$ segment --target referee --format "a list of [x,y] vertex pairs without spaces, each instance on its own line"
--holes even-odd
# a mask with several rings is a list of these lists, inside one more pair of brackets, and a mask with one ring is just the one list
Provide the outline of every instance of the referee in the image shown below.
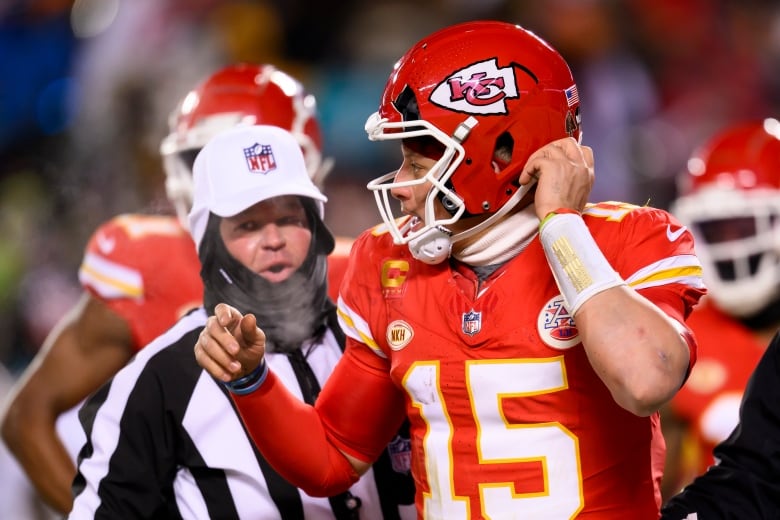
[[[203,148],[194,165],[195,192],[189,223],[202,265],[201,274],[204,284],[204,307],[190,312],[143,350],[108,383],[89,399],[79,414],[88,440],[79,454],[78,472],[73,485],[75,500],[69,519],[105,518],[194,519],[414,519],[413,486],[408,471],[408,439],[398,436],[387,453],[348,492],[329,498],[310,497],[281,478],[262,457],[248,437],[225,388],[199,367],[191,351],[215,304],[222,301],[256,317],[267,336],[267,363],[299,398],[312,404],[342,353],[344,338],[336,321],[334,304],[327,298],[327,256],[334,247],[333,237],[322,221],[324,197],[308,178],[300,147],[290,133],[272,126],[237,127],[217,136]],[[234,392],[241,392],[240,381],[232,383]]]

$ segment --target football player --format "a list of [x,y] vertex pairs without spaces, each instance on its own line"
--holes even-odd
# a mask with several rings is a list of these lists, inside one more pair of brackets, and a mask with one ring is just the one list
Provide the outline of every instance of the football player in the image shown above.
[[[421,40],[396,63],[377,110],[365,126],[370,140],[395,140],[404,156],[398,170],[369,182],[385,224],[365,232],[355,241],[338,302],[339,319],[348,337],[347,349],[313,408],[295,401],[265,362],[263,334],[251,316],[221,304],[194,346],[198,362],[226,384],[239,378],[250,390],[232,396],[255,443],[281,473],[311,494],[328,494],[345,488],[370,466],[405,417],[411,424],[412,461],[418,517],[449,520],[475,518],[545,518],[654,519],[659,516],[663,445],[658,410],[680,388],[696,358],[696,344],[684,321],[705,291],[691,233],[666,211],[620,203],[586,203],[594,180],[593,150],[581,144],[580,98],[568,64],[550,45],[522,26],[482,20],[448,27]],[[404,216],[395,219],[391,209],[398,201]]]

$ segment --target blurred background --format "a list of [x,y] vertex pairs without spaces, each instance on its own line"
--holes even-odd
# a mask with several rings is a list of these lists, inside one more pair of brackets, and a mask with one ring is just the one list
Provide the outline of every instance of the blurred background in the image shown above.
[[[24,369],[53,325],[80,294],[76,273],[88,237],[100,223],[119,213],[168,211],[158,146],[167,129],[167,115],[184,92],[219,67],[239,61],[271,63],[299,78],[317,98],[327,154],[336,160],[327,183],[327,221],[336,234],[354,235],[379,221],[372,197],[364,188],[367,181],[399,164],[398,148],[368,142],[362,125],[375,109],[393,63],[420,37],[452,23],[476,19],[497,19],[521,24],[552,43],[571,64],[582,101],[584,142],[596,150],[596,184],[591,200],[617,200],[666,208],[675,195],[675,181],[693,147],[723,125],[749,117],[780,116],[780,3],[774,0],[432,0],[74,0],[4,0],[0,5],[0,363],[10,381]],[[0,383],[0,401],[6,390]]]
[[591,200],[617,200],[666,208],[676,194],[675,179],[693,148],[722,126],[745,118],[780,116],[780,2],[772,0],[372,0],[3,0],[0,4],[0,380],[0,400],[37,351],[49,331],[80,294],[77,271],[88,238],[98,225],[117,213],[169,211],[158,145],[167,132],[167,113],[194,84],[218,68],[239,61],[271,63],[299,78],[317,98],[327,154],[336,160],[325,187],[329,201],[326,219],[335,233],[352,236],[380,221],[365,182],[399,165],[398,146],[369,143],[363,130],[366,117],[377,109],[380,93],[395,61],[420,37],[452,23],[477,19],[497,19],[521,24],[550,42],[571,64],[582,102],[584,143],[595,148],[596,183]]

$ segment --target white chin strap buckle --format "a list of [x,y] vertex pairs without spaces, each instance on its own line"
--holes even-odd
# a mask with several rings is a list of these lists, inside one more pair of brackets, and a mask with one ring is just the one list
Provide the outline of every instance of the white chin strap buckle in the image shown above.
[[408,246],[410,251],[415,258],[427,264],[433,265],[438,264],[447,259],[450,255],[452,246],[451,237],[451,233],[445,229],[440,227],[436,227],[428,230],[417,237],[409,241]]

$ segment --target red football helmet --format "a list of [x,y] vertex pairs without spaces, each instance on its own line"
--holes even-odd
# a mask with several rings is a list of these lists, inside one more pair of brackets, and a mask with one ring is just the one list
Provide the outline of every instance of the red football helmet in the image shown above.
[[697,254],[703,263],[705,280],[714,303],[734,317],[751,317],[780,297],[780,122],[776,118],[761,121],[741,123],[720,132],[694,153],[688,162],[688,170],[680,179],[680,196],[673,204],[671,210],[685,225],[689,226],[697,241]]
[[[570,69],[559,53],[535,34],[517,25],[492,21],[478,21],[454,25],[422,39],[397,62],[384,90],[378,112],[369,117],[366,128],[370,140],[402,139],[421,136],[432,136],[444,146],[443,155],[425,177],[411,182],[394,183],[394,172],[373,180],[367,185],[374,193],[381,214],[397,244],[408,243],[415,256],[428,263],[438,263],[447,257],[450,244],[485,228],[516,205],[526,190],[520,190],[518,179],[529,156],[546,143],[568,136],[580,138],[579,97]],[[423,226],[411,231],[408,226],[399,227],[392,214],[390,188],[430,183]],[[482,224],[451,238],[445,227],[465,215],[493,214]],[[452,215],[446,219],[435,219],[433,206],[437,198]],[[501,148],[508,150],[512,158],[497,159],[495,152]]]
[[331,159],[323,160],[320,127],[316,115],[316,101],[313,95],[307,93],[299,81],[270,65],[237,64],[225,67],[206,79],[184,97],[169,118],[169,135],[162,141],[160,149],[166,174],[166,193],[175,207],[180,220],[185,224],[192,202],[192,165],[198,152],[217,133],[237,125],[267,124],[284,128],[294,135],[302,148],[308,172],[313,181],[320,187],[332,164]]

